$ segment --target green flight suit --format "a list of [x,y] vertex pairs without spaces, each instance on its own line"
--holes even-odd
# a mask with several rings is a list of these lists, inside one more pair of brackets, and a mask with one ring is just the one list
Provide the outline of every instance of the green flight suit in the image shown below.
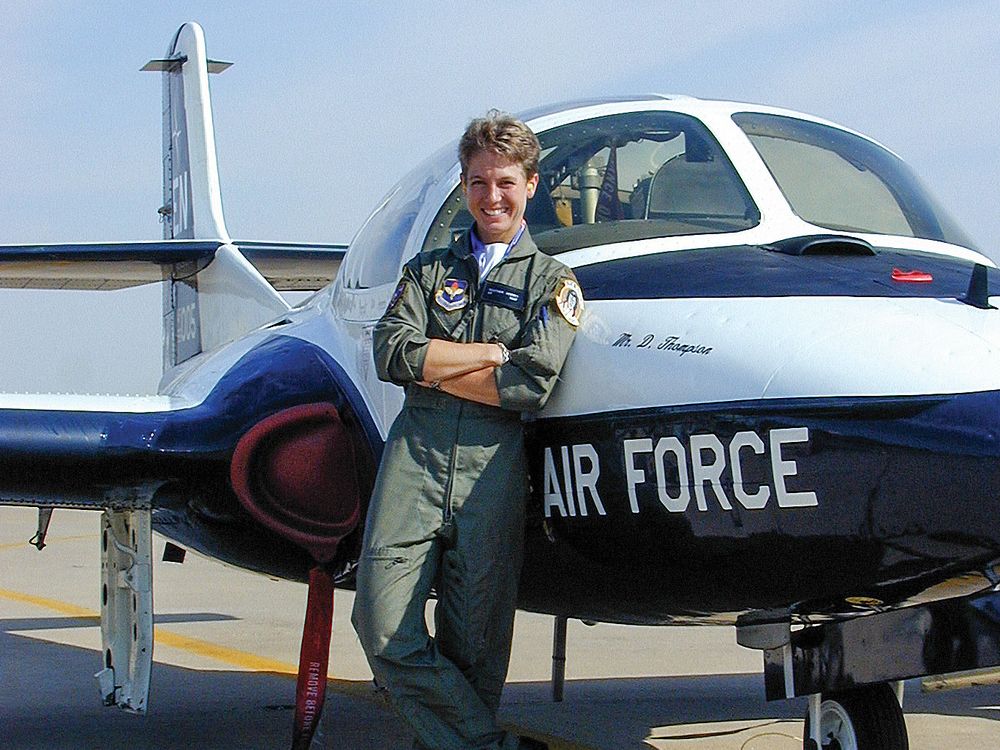
[[[555,384],[575,334],[574,303],[582,307],[573,273],[563,264],[539,252],[527,231],[480,285],[468,232],[448,248],[422,253],[407,263],[393,299],[374,331],[374,355],[379,377],[406,387],[405,404],[389,432],[369,509],[352,619],[376,679],[417,734],[417,746],[435,750],[516,748],[518,739],[498,728],[495,717],[508,666],[522,550],[527,478],[521,414],[541,409]],[[464,342],[502,341],[511,352],[510,361],[494,370],[501,408],[476,403],[419,385],[430,338]],[[433,588],[437,596],[435,638],[428,636],[423,610]]]

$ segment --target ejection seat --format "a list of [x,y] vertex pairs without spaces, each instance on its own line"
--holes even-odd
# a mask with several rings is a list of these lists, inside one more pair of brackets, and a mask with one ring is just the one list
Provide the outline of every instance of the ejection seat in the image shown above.
[[686,153],[671,158],[659,167],[649,185],[643,218],[682,222],[702,227],[720,223],[719,229],[731,228],[733,220],[741,221],[747,219],[748,207],[744,189],[728,165],[715,159],[689,160]]

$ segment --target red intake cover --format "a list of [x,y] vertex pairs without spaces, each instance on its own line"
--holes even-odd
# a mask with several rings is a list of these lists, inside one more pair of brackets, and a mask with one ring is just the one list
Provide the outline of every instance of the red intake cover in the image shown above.
[[238,442],[231,462],[231,482],[240,502],[258,522],[308,551],[318,563],[328,562],[334,557],[339,543],[357,524],[359,516],[359,493],[355,469],[354,447],[350,436],[335,407],[326,402],[289,408],[263,420],[250,429]]

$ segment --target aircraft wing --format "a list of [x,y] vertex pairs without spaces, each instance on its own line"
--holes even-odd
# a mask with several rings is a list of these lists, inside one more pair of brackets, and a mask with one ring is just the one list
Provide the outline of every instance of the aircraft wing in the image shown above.
[[[170,460],[184,454],[190,459],[204,450],[190,440],[177,439],[178,415],[190,409],[172,413],[170,399],[163,397],[144,397],[0,395],[0,504],[14,504],[96,509],[120,506],[149,507],[152,493],[164,481],[181,471],[180,463]],[[165,463],[153,464],[154,457],[162,459]]]
[[110,243],[56,243],[0,246],[0,288],[95,290],[117,289],[165,280],[164,269],[181,263],[200,270],[212,260],[221,243],[217,241],[164,240],[154,241]]
[[[163,240],[153,241],[106,243],[55,243],[0,246],[0,288],[99,290],[118,289],[165,280],[164,267],[182,263],[201,271],[213,258],[222,242],[215,240]],[[278,291],[316,291],[334,279],[348,246],[341,244],[329,245],[308,243],[246,241],[232,242],[269,283]]]
[[280,291],[317,291],[334,280],[348,245],[340,244],[327,245],[323,244],[235,240],[234,244],[274,288]]

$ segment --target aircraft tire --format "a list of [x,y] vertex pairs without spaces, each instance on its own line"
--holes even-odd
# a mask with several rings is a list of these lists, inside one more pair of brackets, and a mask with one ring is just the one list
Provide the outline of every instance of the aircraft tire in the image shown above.
[[[820,750],[908,750],[908,738],[903,712],[890,685],[884,683],[837,693],[824,694],[821,706],[821,728],[822,744]],[[804,750],[809,750],[815,746],[810,739],[810,718],[806,715],[803,743]]]

